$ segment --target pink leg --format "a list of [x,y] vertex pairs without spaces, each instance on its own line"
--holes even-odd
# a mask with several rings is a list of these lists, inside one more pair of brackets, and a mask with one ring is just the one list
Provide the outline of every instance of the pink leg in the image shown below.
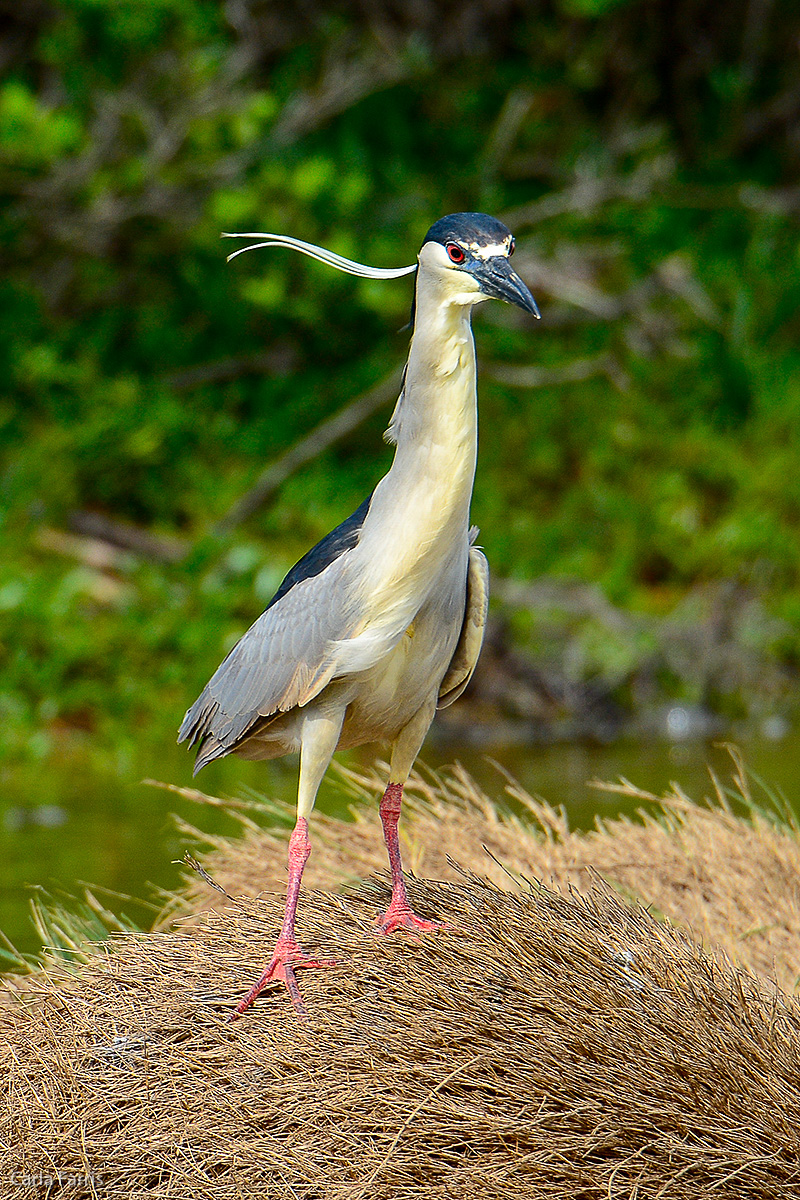
[[388,934],[400,928],[405,928],[415,932],[424,931],[434,931],[443,927],[442,925],[416,916],[411,909],[404,882],[397,829],[402,805],[403,785],[389,783],[380,804],[380,813],[392,876],[392,899],[386,912],[377,922],[379,933]]
[[307,820],[300,817],[290,838],[288,856],[288,877],[287,894],[283,924],[271,960],[262,974],[244,998],[240,1002],[228,1020],[234,1021],[251,1005],[267,984],[274,980],[283,980],[297,1013],[303,1018],[307,1015],[295,976],[295,970],[299,968],[326,967],[334,965],[334,960],[316,960],[308,957],[296,940],[294,925],[303,869],[310,853],[310,845]]

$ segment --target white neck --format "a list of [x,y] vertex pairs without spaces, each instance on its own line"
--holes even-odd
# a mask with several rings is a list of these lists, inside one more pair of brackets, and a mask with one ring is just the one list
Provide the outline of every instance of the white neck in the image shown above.
[[470,325],[471,304],[455,303],[437,285],[436,279],[427,280],[421,266],[418,282],[415,327],[406,370],[404,391],[390,426],[397,447],[392,467],[374,491],[355,554],[360,603],[369,615],[363,633],[346,643],[348,669],[364,669],[397,643],[429,596],[440,586],[447,591],[466,578],[470,503],[477,455],[477,409],[475,348]]
[[452,512],[461,509],[466,520],[473,485],[477,448],[477,403],[475,350],[470,321],[471,306],[449,302],[437,288],[427,286],[425,275],[421,272],[417,288],[415,324],[406,371],[403,394],[391,422],[390,436],[398,448],[386,483],[410,491],[421,489],[430,501]]
[[392,468],[376,487],[361,536],[364,562],[363,587],[368,591],[392,590],[399,599],[410,586],[410,594],[423,595],[448,563],[466,561],[470,505],[477,453],[477,407],[475,351],[470,322],[470,305],[453,303],[421,270],[418,282],[415,326],[406,370],[404,391],[393,418],[390,432],[397,445]]

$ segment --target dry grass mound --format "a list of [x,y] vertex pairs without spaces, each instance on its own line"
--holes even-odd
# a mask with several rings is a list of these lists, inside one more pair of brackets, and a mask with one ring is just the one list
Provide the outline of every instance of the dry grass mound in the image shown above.
[[34,977],[25,1005],[1,1011],[3,1089],[0,1162],[3,1196],[275,1198],[302,1200],[409,1200],[420,1197],[586,1200],[628,1197],[783,1199],[800,1195],[800,1012],[757,980],[711,958],[684,936],[610,894],[564,896],[539,888],[508,893],[475,879],[455,883],[416,883],[411,896],[418,911],[444,917],[454,928],[424,939],[376,939],[369,922],[388,898],[381,882],[348,899],[317,892],[303,898],[302,930],[307,946],[334,953],[342,965],[301,978],[312,1019],[299,1023],[280,990],[267,992],[248,1016],[232,1026],[223,1020],[274,934],[280,915],[280,899],[241,902],[182,931],[123,937],[96,950],[77,976],[62,969]]
[[[347,822],[318,817],[298,926],[306,948],[338,959],[333,969],[300,973],[310,1021],[297,1020],[281,987],[266,991],[246,1017],[231,1026],[226,1017],[268,955],[282,915],[286,837],[262,830],[239,801],[242,839],[213,839],[203,865],[231,895],[223,900],[195,873],[152,933],[123,933],[9,982],[0,1041],[0,1174],[2,1199],[33,1196],[317,1200],[508,1200],[800,1200],[800,1004],[777,987],[794,987],[800,960],[800,851],[796,826],[757,811],[738,767],[734,786],[747,817],[737,816],[719,785],[711,807],[698,808],[676,789],[643,821],[608,821],[589,834],[571,833],[563,816],[510,785],[518,816],[494,804],[459,770],[443,781],[415,778],[404,828],[406,863],[418,873],[445,875],[444,882],[411,881],[416,911],[449,922],[449,929],[423,938],[374,936],[371,920],[388,902],[383,878],[338,895],[314,887],[351,883],[385,864],[375,801],[380,778],[348,776],[354,791],[369,801]],[[647,803],[657,799],[623,782],[616,788]],[[78,943],[66,920],[57,920],[63,944]]]
[[[457,881],[463,868],[507,890],[524,878],[538,880],[558,890],[591,888],[598,875],[622,895],[689,931],[701,943],[724,951],[736,964],[776,983],[783,991],[794,992],[800,980],[800,836],[795,820],[766,794],[761,807],[753,797],[747,774],[734,751],[732,780],[725,788],[712,776],[703,807],[691,801],[676,784],[661,798],[626,782],[596,785],[642,804],[638,819],[605,820],[589,833],[570,831],[565,815],[511,783],[505,788],[519,815],[491,799],[460,769],[432,779],[416,773],[408,787],[400,829],[405,867],[420,877]],[[303,881],[310,887],[347,886],[387,866],[377,806],[385,777],[379,769],[367,776],[341,770],[356,800],[350,823],[315,814],[312,823],[312,852]],[[276,816],[290,826],[294,813],[269,806],[273,830],[264,830],[237,801],[243,836],[237,839],[209,838],[189,826],[186,833],[212,847],[202,860],[210,874],[230,893],[248,895],[285,889],[287,833],[273,831]],[[212,892],[196,876],[166,917],[207,907]],[[203,802],[225,803],[188,791]]]

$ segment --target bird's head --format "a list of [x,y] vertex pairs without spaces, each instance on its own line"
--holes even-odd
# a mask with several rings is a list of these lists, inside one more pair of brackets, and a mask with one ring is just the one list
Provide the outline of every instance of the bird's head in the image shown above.
[[480,213],[457,213],[442,218],[430,228],[424,240],[419,256],[420,269],[436,282],[450,303],[470,306],[490,298],[497,298],[514,304],[538,318],[540,314],[530,291],[508,262],[515,250],[515,240],[510,230],[496,218]]
[[221,236],[255,240],[254,244],[240,248],[228,256],[228,262],[250,250],[271,247],[284,247],[294,249],[347,273],[373,279],[394,279],[419,271],[437,283],[447,303],[471,306],[485,299],[498,298],[514,304],[538,318],[540,314],[530,291],[510,265],[509,260],[514,251],[514,238],[510,230],[497,219],[481,213],[459,213],[441,218],[428,231],[418,257],[418,263],[399,268],[377,268],[361,264],[318,246],[286,235],[269,233],[226,233]]

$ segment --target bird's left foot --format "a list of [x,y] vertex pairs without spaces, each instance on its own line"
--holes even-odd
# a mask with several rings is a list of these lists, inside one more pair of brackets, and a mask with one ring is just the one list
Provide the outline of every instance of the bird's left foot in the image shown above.
[[404,929],[417,934],[421,932],[433,932],[447,928],[445,924],[425,919],[416,915],[407,904],[403,905],[396,905],[392,902],[384,915],[376,919],[376,933],[383,935],[388,935],[399,929]]
[[305,1018],[309,1015],[302,999],[295,975],[296,970],[303,968],[328,968],[336,965],[336,959],[314,959],[307,955],[294,938],[280,937],[277,942],[273,956],[268,966],[247,994],[239,1003],[229,1017],[229,1021],[235,1021],[249,1008],[264,989],[271,983],[282,981],[298,1016]]

